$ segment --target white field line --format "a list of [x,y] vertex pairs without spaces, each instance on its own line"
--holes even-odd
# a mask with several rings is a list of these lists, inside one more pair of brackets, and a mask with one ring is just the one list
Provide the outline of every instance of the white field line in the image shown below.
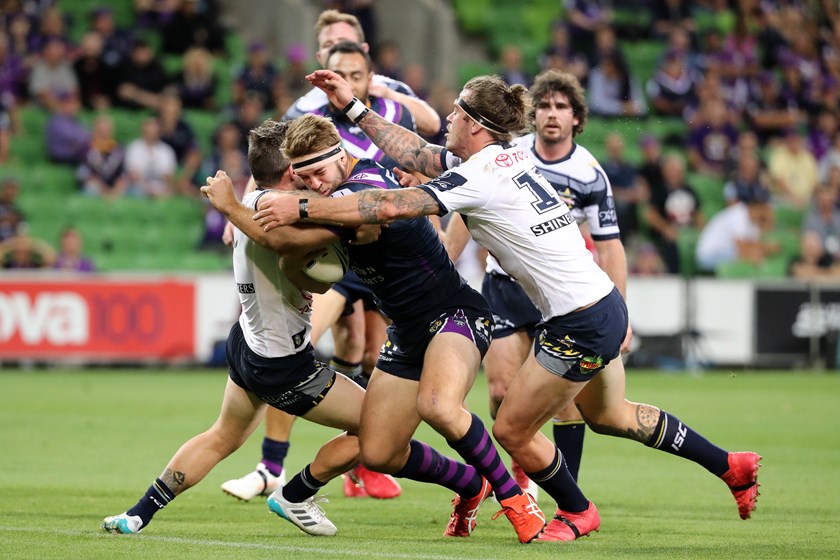
[[[493,560],[488,556],[483,554],[478,557],[471,558],[463,556],[444,556],[437,554],[423,554],[384,552],[379,552],[368,550],[352,550],[347,548],[346,543],[342,543],[341,549],[311,546],[280,545],[216,540],[205,540],[149,535],[110,535],[105,533],[77,530],[50,530],[49,534],[58,534],[68,536],[77,536],[97,538],[126,539],[138,539],[155,542],[193,545],[194,546],[224,547],[235,549],[245,549],[316,554],[327,557],[359,557],[416,560]],[[0,532],[35,533],[44,533],[44,528],[0,526]]]

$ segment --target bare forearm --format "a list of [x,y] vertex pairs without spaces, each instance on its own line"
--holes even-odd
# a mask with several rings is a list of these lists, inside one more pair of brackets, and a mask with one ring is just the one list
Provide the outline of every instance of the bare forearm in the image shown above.
[[419,98],[391,90],[393,91],[392,98],[402,104],[407,108],[414,118],[417,129],[420,134],[430,136],[436,134],[439,130],[441,124],[439,116],[435,110],[426,102]]
[[444,246],[451,260],[456,263],[470,239],[470,234],[460,214],[454,213],[448,223],[444,238]]
[[398,162],[400,166],[411,171],[418,171],[430,177],[436,177],[444,171],[441,159],[442,147],[430,144],[414,133],[394,123],[388,121],[371,110],[359,123],[360,127],[386,155]]
[[363,224],[381,224],[390,223],[396,220],[435,214],[439,214],[439,207],[436,201],[422,189],[414,188],[394,189],[396,190],[373,189],[362,191],[352,196],[347,196],[334,199],[316,199],[308,201],[308,221],[319,223],[327,223],[347,227],[356,227]]
[[623,297],[626,297],[627,265],[625,249],[618,238],[601,242],[595,241],[598,252],[601,267],[607,274],[616,286]]

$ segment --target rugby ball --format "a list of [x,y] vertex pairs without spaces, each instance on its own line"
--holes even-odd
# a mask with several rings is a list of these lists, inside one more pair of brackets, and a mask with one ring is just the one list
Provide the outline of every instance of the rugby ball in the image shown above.
[[334,283],[340,281],[344,276],[349,268],[349,254],[346,247],[340,242],[336,241],[318,252],[317,255],[308,262],[303,270],[305,274],[314,280],[324,283]]

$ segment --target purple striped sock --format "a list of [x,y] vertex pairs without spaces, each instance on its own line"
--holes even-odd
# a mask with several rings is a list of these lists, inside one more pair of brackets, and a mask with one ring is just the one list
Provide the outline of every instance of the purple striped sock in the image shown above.
[[445,457],[433,448],[424,443],[411,439],[410,446],[410,454],[405,466],[393,476],[424,482],[439,484],[467,498],[477,495],[481,489],[481,478],[473,467]]
[[493,488],[496,498],[500,501],[521,494],[521,490],[507,470],[502,461],[495,446],[482,422],[476,415],[472,414],[472,422],[466,434],[460,440],[448,443],[466,462],[474,467],[482,475],[486,478]]

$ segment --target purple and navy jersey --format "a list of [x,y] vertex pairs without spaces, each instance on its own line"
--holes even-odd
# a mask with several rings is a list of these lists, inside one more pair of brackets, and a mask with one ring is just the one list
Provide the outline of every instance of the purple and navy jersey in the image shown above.
[[[354,123],[344,115],[333,111],[328,103],[311,112],[330,119],[338,130],[343,146],[350,155],[358,159],[370,159],[379,163],[389,171],[398,166],[397,162],[385,155],[383,151]],[[416,132],[415,122],[411,113],[401,104],[393,100],[375,97],[369,97],[370,108],[376,112],[386,120],[399,125],[411,131]]]
[[[455,268],[444,248],[437,233],[427,217],[400,220],[383,227],[381,235],[376,242],[363,245],[349,244],[350,267],[371,290],[381,311],[395,322],[411,322],[457,298],[466,290],[471,290]],[[402,188],[391,172],[371,160],[359,160],[353,168],[347,180],[332,196],[338,197],[373,188]]]

